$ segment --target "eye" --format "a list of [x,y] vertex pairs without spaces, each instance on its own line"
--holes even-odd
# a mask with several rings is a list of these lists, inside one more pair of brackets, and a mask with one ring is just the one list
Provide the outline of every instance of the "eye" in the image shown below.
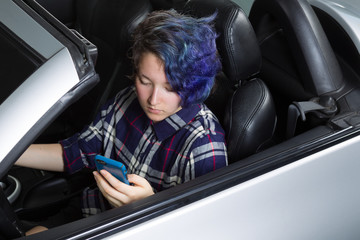
[[141,81],[141,84],[147,86],[148,86],[152,83],[149,82],[145,82]]
[[176,91],[174,89],[166,87],[165,90],[168,92],[174,93]]
[[175,91],[171,86],[170,84],[166,84],[166,86],[164,87],[166,91],[171,92],[175,92]]
[[151,82],[149,80],[143,79],[143,78],[139,76],[138,78],[140,83],[141,84],[145,86],[147,86],[151,85]]

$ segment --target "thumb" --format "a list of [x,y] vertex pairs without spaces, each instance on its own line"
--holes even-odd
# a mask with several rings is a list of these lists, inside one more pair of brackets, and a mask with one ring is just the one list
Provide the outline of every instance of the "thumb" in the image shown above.
[[133,185],[144,186],[149,185],[148,181],[144,178],[139,176],[140,175],[132,174],[128,174],[127,176],[130,183],[135,184]]

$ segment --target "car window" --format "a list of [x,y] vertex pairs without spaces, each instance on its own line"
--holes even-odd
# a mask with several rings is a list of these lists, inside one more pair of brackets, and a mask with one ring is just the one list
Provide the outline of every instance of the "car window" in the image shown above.
[[39,59],[21,44],[16,39],[11,33],[4,25],[0,25],[0,53],[1,51],[0,64],[1,65],[0,72],[1,85],[0,92],[0,104],[2,104],[7,97],[16,89],[22,84],[24,80],[34,72],[40,64]]

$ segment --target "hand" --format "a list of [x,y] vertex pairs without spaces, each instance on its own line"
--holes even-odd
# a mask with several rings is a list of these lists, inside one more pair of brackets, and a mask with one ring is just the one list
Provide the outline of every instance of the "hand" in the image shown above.
[[25,235],[27,236],[37,233],[48,230],[48,228],[41,226],[36,226],[26,232]]
[[128,185],[120,181],[113,176],[106,170],[100,170],[101,174],[95,171],[93,173],[98,186],[103,195],[109,202],[113,207],[119,207],[128,204],[132,202],[149,196],[154,194],[151,186],[148,181],[144,178],[134,174],[129,174],[127,175],[129,182],[134,185]]

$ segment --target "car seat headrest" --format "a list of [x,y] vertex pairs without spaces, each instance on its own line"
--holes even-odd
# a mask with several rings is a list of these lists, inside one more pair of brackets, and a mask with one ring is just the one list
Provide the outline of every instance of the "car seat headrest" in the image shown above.
[[188,0],[150,0],[151,5],[152,5],[155,10],[165,9],[170,9],[172,8],[176,10],[181,10]]
[[223,67],[223,71],[228,78],[235,84],[248,79],[260,71],[261,63],[261,53],[255,33],[245,13],[238,5],[231,1],[227,0],[214,0],[210,1],[206,0],[188,0],[183,11],[197,17],[202,17],[210,15],[217,11],[218,15],[215,21],[215,28],[219,35],[217,42],[218,50],[222,60]]

